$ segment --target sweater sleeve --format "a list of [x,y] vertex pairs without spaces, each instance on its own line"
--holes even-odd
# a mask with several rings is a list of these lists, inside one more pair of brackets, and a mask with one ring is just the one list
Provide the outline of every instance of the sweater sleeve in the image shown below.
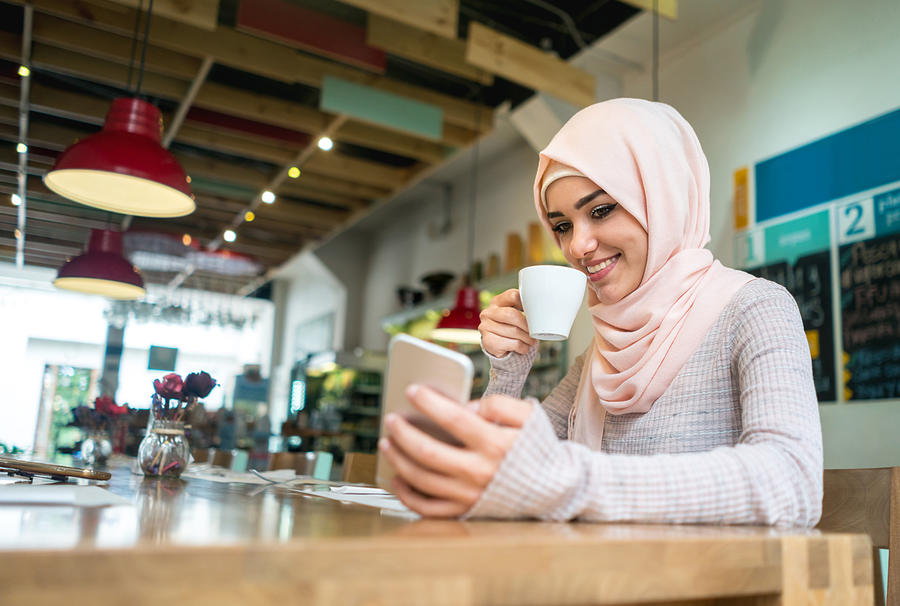
[[[519,398],[529,371],[538,352],[536,345],[525,356],[511,352],[502,358],[497,358],[484,351],[491,364],[491,369],[489,383],[483,395],[501,394]],[[553,427],[556,436],[563,440],[567,437],[569,412],[574,402],[585,358],[586,352],[578,356],[563,378],[541,403]]]
[[763,524],[781,526],[814,526],[821,514],[822,486],[822,440],[809,351],[796,304],[784,288],[777,287],[766,297],[756,297],[738,310],[738,322],[733,334],[732,366],[740,393],[742,433],[736,445],[703,452],[641,456],[600,453],[579,444],[558,439],[550,418],[536,406],[490,484],[466,517],[535,518],[558,521],[573,519],[673,523]]

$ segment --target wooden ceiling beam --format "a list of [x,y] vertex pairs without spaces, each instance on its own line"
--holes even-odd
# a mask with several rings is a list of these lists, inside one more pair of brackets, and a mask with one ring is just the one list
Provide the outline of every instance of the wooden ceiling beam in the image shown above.
[[[59,255],[63,258],[77,255],[82,252],[84,246],[66,245],[62,245],[50,240],[46,240],[38,238],[28,238],[26,229],[26,252],[30,249],[34,251],[55,255]],[[0,246],[11,246],[15,250],[16,242],[15,238],[0,235]]]
[[[150,39],[153,44],[197,57],[211,55],[220,63],[288,83],[297,82],[320,89],[325,74],[403,95],[442,107],[445,122],[471,129],[490,130],[492,126],[493,109],[427,89],[299,53],[291,48],[225,27],[220,27],[211,32],[166,19],[155,17]],[[134,19],[133,11],[116,11],[85,1],[75,3],[70,0],[33,0],[34,10],[126,35],[131,35]],[[22,5],[26,0],[7,0]]]
[[[153,7],[153,17],[159,16],[179,22],[188,24],[205,30],[212,31],[216,29],[218,24],[219,0],[155,0]],[[143,6],[141,0],[106,0],[106,1],[133,9]]]
[[[37,12],[34,17],[33,40],[54,47],[73,51],[128,66],[131,60],[132,37],[108,32]],[[187,80],[192,79],[200,67],[202,60],[182,53],[148,44],[144,65],[145,71]],[[133,78],[136,82],[138,73],[136,64]]]
[[459,4],[459,0],[419,0],[412,2],[405,0],[341,0],[345,3],[352,5],[377,15],[398,21],[410,26],[436,34],[449,39],[457,38]]
[[329,152],[317,152],[310,157],[304,165],[303,169],[316,173],[339,179],[346,179],[354,182],[392,190],[400,187],[409,179],[410,169],[406,168],[396,168]]
[[286,195],[297,197],[312,197],[311,191],[328,191],[352,198],[371,200],[383,198],[391,193],[390,189],[371,186],[338,179],[325,175],[317,173],[310,168],[303,170],[301,176],[297,179],[287,180],[280,185],[277,191]]
[[549,53],[491,29],[473,20],[469,26],[466,54],[466,60],[472,64],[527,87],[544,92],[569,102],[580,108],[596,102],[596,83],[593,75]]
[[471,65],[465,60],[466,42],[455,38],[449,39],[421,29],[401,23],[395,20],[382,17],[370,11],[367,22],[366,37],[367,43],[409,60],[489,86],[494,83],[494,76],[485,70]]
[[[292,102],[206,81],[192,103],[196,107],[307,133],[321,132],[329,117],[316,109]],[[439,143],[400,133],[384,128],[358,123],[344,124],[335,139],[432,163],[442,160],[446,156],[444,145],[463,146],[471,142],[474,132],[444,124],[444,142]],[[41,68],[90,80],[94,79],[113,86],[127,87],[127,66],[115,62],[89,56],[71,46],[67,51],[36,42],[33,63]],[[179,101],[188,90],[188,82],[154,74],[145,74],[142,89],[152,95]],[[19,39],[17,35],[0,32],[0,57],[15,61],[18,56]],[[105,109],[101,111],[94,100],[84,112],[93,117],[105,117]],[[79,104],[69,104],[62,101],[55,106],[78,108]],[[209,125],[191,122],[198,127],[209,131]],[[79,94],[59,91],[63,98]],[[81,39],[81,45],[88,46],[87,40]],[[5,85],[16,90],[15,95],[18,99],[17,87]],[[103,101],[107,110],[109,102]],[[46,102],[46,95],[39,100]],[[185,72],[185,78],[193,78]]]

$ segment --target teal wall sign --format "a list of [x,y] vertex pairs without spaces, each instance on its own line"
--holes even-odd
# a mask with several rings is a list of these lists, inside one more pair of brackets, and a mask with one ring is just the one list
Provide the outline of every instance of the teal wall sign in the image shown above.
[[320,110],[347,115],[368,122],[381,125],[437,140],[442,138],[443,111],[440,107],[388,92],[326,75],[323,80],[320,98]]
[[765,263],[769,263],[785,260],[791,262],[802,256],[830,248],[829,210],[823,210],[818,212],[774,225],[765,228]]

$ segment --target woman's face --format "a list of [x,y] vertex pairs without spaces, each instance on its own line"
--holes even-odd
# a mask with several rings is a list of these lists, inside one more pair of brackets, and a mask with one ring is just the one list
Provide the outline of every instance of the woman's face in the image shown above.
[[647,233],[636,219],[616,202],[613,198],[586,177],[570,176],[553,181],[546,190],[547,216],[559,240],[559,245],[566,258],[572,266],[586,273],[589,282],[601,304],[613,304],[634,291],[641,282],[647,261],[648,241]]

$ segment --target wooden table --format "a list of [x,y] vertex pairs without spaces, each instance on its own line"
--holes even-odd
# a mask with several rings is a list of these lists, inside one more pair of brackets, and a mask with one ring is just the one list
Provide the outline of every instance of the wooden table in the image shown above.
[[872,605],[873,584],[870,542],[866,536],[758,528],[441,521],[411,519],[372,509],[260,486],[216,483],[198,480],[174,481],[146,480],[117,468],[108,489],[133,501],[133,505],[82,509],[64,506],[0,505],[0,605],[220,605],[297,604],[322,605],[621,604],[628,603],[780,605]]

